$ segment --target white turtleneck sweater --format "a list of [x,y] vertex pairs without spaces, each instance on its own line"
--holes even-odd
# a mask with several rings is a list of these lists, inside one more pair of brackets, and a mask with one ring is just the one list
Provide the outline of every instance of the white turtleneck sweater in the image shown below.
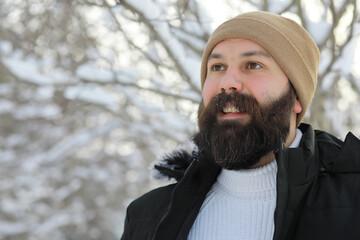
[[[188,238],[190,240],[263,240],[272,239],[274,231],[274,213],[276,205],[276,185],[277,165],[276,160],[260,168],[235,171],[223,169],[222,170],[212,188],[209,192],[191,229]],[[297,129],[295,138],[290,147],[298,147],[302,135],[301,131]]]

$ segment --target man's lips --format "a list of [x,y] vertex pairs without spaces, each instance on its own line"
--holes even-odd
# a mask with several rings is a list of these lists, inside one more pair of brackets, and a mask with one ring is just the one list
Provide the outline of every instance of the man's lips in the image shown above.
[[219,112],[218,117],[219,119],[223,120],[230,119],[243,118],[247,116],[250,116],[245,112],[235,112],[227,113]]
[[247,112],[242,111],[232,105],[228,103],[225,107],[224,106],[220,112],[219,110],[218,117],[220,119],[229,119],[242,118],[248,116]]

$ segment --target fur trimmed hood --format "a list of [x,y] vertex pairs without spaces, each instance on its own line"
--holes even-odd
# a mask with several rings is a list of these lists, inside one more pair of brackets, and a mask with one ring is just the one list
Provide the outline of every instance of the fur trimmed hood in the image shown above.
[[191,154],[185,150],[177,150],[170,153],[171,154],[166,154],[159,163],[155,164],[154,167],[156,172],[155,174],[155,178],[160,179],[165,178],[172,179],[172,178],[178,181],[183,177],[186,170],[195,159],[196,161],[199,157],[199,153],[198,152],[194,150]]

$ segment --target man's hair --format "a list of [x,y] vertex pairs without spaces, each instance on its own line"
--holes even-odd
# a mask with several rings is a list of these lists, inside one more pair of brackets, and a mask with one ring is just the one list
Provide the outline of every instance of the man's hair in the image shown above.
[[201,85],[203,88],[207,73],[207,63],[208,57],[216,45],[223,40],[234,38],[242,38],[250,40],[262,46],[274,59],[289,79],[294,87],[297,95],[302,107],[302,112],[297,115],[297,125],[299,125],[314,95],[316,88],[320,54],[317,45],[304,28],[295,22],[287,18],[271,13],[258,11],[256,12],[250,12],[239,15],[221,24],[211,35],[205,49],[202,57],[201,74]]

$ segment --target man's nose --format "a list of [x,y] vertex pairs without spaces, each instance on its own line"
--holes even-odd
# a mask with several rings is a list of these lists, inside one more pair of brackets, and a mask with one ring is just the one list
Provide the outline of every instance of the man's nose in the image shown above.
[[241,77],[241,74],[237,68],[233,66],[229,66],[226,71],[225,75],[223,77],[219,86],[219,92],[223,93],[224,92],[230,93],[231,92],[242,91],[243,85]]

